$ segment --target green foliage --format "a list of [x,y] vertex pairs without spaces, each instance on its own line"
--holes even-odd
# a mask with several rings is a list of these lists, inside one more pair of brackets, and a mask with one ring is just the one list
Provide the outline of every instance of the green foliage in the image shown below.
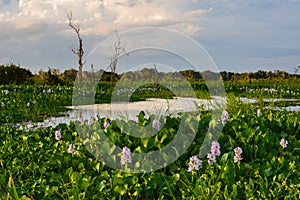
[[[0,127],[0,179],[1,197],[5,198],[9,192],[9,198],[16,199],[26,197],[33,199],[116,199],[120,198],[125,199],[298,199],[300,195],[299,171],[300,137],[299,112],[275,111],[263,108],[261,116],[257,116],[255,105],[245,105],[232,99],[229,103],[229,120],[224,127],[219,139],[221,154],[214,165],[208,165],[206,157],[202,158],[204,166],[198,171],[187,172],[189,156],[197,155],[202,144],[210,122],[210,112],[202,111],[200,117],[195,122],[199,124],[194,142],[180,158],[168,166],[158,171],[147,173],[132,174],[112,169],[94,158],[86,148],[86,145],[75,128],[75,123],[68,124],[61,124],[56,127],[40,128],[34,131],[22,131],[7,125]],[[152,137],[143,139],[130,136],[123,130],[130,130],[133,122],[126,121],[118,123],[115,121],[103,118],[99,119],[91,126],[82,126],[95,131],[104,130],[103,123],[108,120],[111,124],[105,133],[113,143],[120,147],[127,146],[133,152],[146,152],[162,148],[172,140],[178,128],[181,116],[174,117],[168,116],[165,125],[161,131]],[[233,149],[238,146],[243,149],[243,160],[238,163],[233,163]],[[143,127],[148,125],[155,116],[146,117],[142,111],[139,116],[138,126]],[[69,144],[76,144],[76,154],[69,154],[67,151]],[[283,149],[279,143],[281,138],[286,138],[289,142],[287,148]],[[63,138],[57,142],[54,135],[55,130],[60,130]],[[12,176],[14,183],[10,189],[6,184]],[[120,163],[120,157],[115,161]]]
[[33,76],[33,74],[28,70],[20,67],[13,64],[9,64],[11,65],[0,65],[0,85],[9,84],[17,84],[17,85],[26,83],[30,82],[30,78],[34,77]]
[[[211,122],[211,112],[199,109],[199,118],[189,119],[187,128],[196,135],[192,144],[178,160],[160,170],[148,173],[141,173],[133,174],[112,169],[102,162],[94,158],[90,151],[89,144],[81,134],[85,132],[94,133],[93,137],[99,140],[102,132],[113,143],[121,148],[127,146],[134,154],[163,149],[176,136],[182,116],[167,116],[162,119],[165,123],[161,130],[153,136],[146,138],[135,137],[129,134],[134,129],[136,133],[144,134],[143,128],[150,125],[149,130],[155,131],[151,126],[151,122],[158,117],[153,115],[146,117],[144,112],[139,112],[137,124],[130,120],[113,120],[105,118],[98,119],[90,126],[84,126],[82,132],[75,128],[80,122],[73,122],[69,124],[61,124],[56,127],[48,127],[27,131],[14,128],[10,123],[32,120],[39,121],[50,115],[56,115],[65,110],[64,105],[71,105],[73,88],[65,86],[16,86],[10,85],[0,86],[0,102],[4,103],[0,108],[0,199],[132,199],[300,199],[299,173],[300,169],[299,157],[300,153],[300,112],[291,112],[274,110],[264,107],[264,101],[260,101],[259,105],[251,104],[244,104],[235,98],[237,95],[246,96],[252,94],[249,88],[253,89],[255,95],[271,97],[289,96],[295,98],[299,98],[299,89],[297,81],[289,84],[283,83],[272,86],[281,93],[265,91],[266,85],[243,83],[236,85],[232,83],[225,86],[230,93],[227,100],[227,109],[229,113],[229,119],[223,128],[218,140],[221,147],[221,154],[214,165],[208,165],[206,156],[202,157],[203,165],[199,171],[187,172],[190,156],[198,155],[209,127],[220,121]],[[136,101],[152,95],[151,90],[163,90],[166,98],[172,89],[152,84],[141,87],[135,91],[124,91],[134,93]],[[101,102],[109,101],[116,83],[100,82],[97,86],[96,101]],[[243,149],[242,160],[234,164],[234,154],[233,149],[238,146]],[[205,84],[201,82],[196,82],[191,84],[195,90],[202,91],[205,97]],[[76,154],[67,153],[69,144],[76,144]],[[287,148],[282,148],[280,141],[284,137],[288,142]],[[63,137],[57,141],[54,134],[59,129]],[[104,121],[110,122],[110,126],[104,131]],[[111,152],[116,151],[108,146],[103,148]],[[256,112],[259,107],[262,113],[259,117]],[[81,88],[86,94],[88,88]],[[120,163],[119,157],[113,161]],[[142,93],[142,89],[151,91]],[[173,86],[180,88],[180,84]],[[86,125],[87,121],[81,123]],[[10,91],[6,94],[5,90]]]
[[[50,116],[58,116],[60,112],[68,110],[62,106],[71,105],[72,101],[72,92],[73,88],[69,87],[60,87],[38,86],[14,86],[10,85],[8,86],[0,86],[0,124],[6,123],[25,122],[31,121],[34,122],[41,121]],[[7,90],[9,94],[5,94],[4,90]]]

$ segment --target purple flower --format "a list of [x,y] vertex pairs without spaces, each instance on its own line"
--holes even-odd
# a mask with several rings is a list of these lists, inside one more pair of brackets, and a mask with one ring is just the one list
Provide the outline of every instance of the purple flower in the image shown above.
[[188,167],[188,172],[190,172],[194,170],[198,170],[197,171],[201,168],[202,168],[202,160],[198,159],[197,156],[192,156],[191,158],[190,156],[189,169]]
[[105,121],[103,125],[106,130],[110,125],[110,123],[106,121]]
[[131,154],[130,149],[125,146],[126,147],[123,147],[121,160],[121,164],[123,165],[127,163],[132,163],[131,158]]
[[224,110],[222,113],[221,120],[222,120],[222,124],[225,125],[225,124],[228,120],[228,111]]
[[30,107],[30,103],[28,102],[26,106],[29,107]]
[[68,153],[72,154],[76,154],[75,150],[76,146],[74,144],[70,144],[68,149]]
[[288,141],[287,140],[283,138],[282,140],[281,138],[280,145],[284,148],[286,148],[288,143]]
[[211,148],[211,152],[213,155],[220,156],[221,152],[220,151],[220,144],[218,142],[214,141],[213,140]]
[[1,102],[1,107],[4,107],[5,105],[5,103],[3,102]]
[[216,162],[216,156],[220,156],[221,152],[220,149],[220,145],[217,141],[213,141],[212,144],[210,153],[207,156],[208,160],[208,164],[211,165]]
[[4,94],[6,95],[10,92],[8,90],[4,90]]
[[138,121],[138,117],[136,117],[132,120],[136,123],[138,123],[139,119]]
[[87,124],[89,126],[91,126],[93,123],[93,118],[89,118]]
[[236,147],[234,150],[235,154],[234,158],[234,162],[236,163],[242,160],[242,159],[241,155],[243,151],[242,150],[240,147]]
[[261,110],[259,108],[257,111],[257,116],[260,116],[261,114]]
[[160,130],[160,122],[156,119],[154,119],[152,123],[152,127],[158,131]]
[[56,130],[55,133],[55,138],[56,140],[60,140],[61,138],[61,132],[58,130]]
[[216,162],[216,158],[214,154],[210,153],[207,155],[208,160],[208,164],[211,165]]
[[77,119],[78,122],[82,122],[84,120],[80,117],[78,118]]

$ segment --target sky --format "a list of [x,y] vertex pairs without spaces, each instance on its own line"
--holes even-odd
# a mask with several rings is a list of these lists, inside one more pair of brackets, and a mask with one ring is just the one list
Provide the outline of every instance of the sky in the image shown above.
[[[88,61],[84,67],[89,68],[90,63],[103,68],[101,59],[108,61],[113,49],[113,43],[104,45],[105,41],[114,41],[109,39],[116,36],[117,31],[121,36],[121,41],[125,48],[130,48],[137,47],[141,48],[145,45],[155,44],[162,49],[175,53],[167,55],[158,49],[151,51],[146,50],[132,51],[128,55],[140,62],[127,62],[133,64],[132,68],[144,64],[158,62],[163,65],[178,65],[188,67],[188,62],[180,62],[177,58],[186,58],[193,60],[192,64],[200,66],[207,65],[211,69],[205,62],[201,63],[201,52],[192,50],[191,41],[198,44],[204,54],[210,58],[219,71],[246,72],[283,70],[292,73],[294,67],[300,66],[300,0],[43,0],[0,0],[0,64],[16,63],[36,73],[41,69],[46,70],[50,67],[62,71],[72,68],[77,68],[77,59],[70,49],[77,47],[77,40],[75,32],[68,25],[67,13],[72,10],[72,18],[75,25],[79,25],[85,51],[84,58]],[[152,29],[142,32],[132,30],[145,28],[152,27],[161,31],[152,31]],[[131,31],[131,37],[122,36],[123,31]],[[174,31],[174,37],[169,35],[170,31]],[[99,55],[105,51],[105,56]]]

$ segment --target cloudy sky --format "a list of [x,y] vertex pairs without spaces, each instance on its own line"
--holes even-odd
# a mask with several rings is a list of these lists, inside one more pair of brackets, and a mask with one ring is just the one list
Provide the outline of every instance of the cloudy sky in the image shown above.
[[[137,28],[150,27],[164,28],[177,31],[186,35],[197,42],[206,50],[217,66],[220,71],[224,70],[237,72],[280,69],[289,72],[293,72],[293,68],[300,65],[300,0],[157,0],[23,0],[0,0],[0,64],[15,63],[27,68],[34,72],[50,67],[57,68],[62,71],[71,67],[76,68],[76,57],[69,48],[77,46],[76,34],[67,26],[67,11],[72,11],[74,23],[80,25],[84,45],[85,55],[95,52],[95,48],[101,49],[101,42],[114,35],[116,31],[121,32]],[[155,38],[158,43],[166,43],[166,38],[149,33],[142,36],[145,41]],[[190,48],[181,44],[182,48],[188,52]],[[143,60],[144,52],[138,59]],[[178,40],[171,43],[180,44]],[[107,53],[113,49],[106,48]],[[132,41],[138,44],[142,41]],[[154,53],[150,51],[146,53]]]

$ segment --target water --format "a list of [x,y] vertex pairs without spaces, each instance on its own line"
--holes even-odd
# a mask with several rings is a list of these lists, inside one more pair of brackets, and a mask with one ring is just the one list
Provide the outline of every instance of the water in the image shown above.
[[[206,110],[215,108],[215,106],[226,102],[226,99],[222,97],[218,97],[214,96],[211,100],[190,98],[162,99],[157,99],[153,98],[146,101],[134,102],[124,103],[126,102],[120,102],[108,104],[83,105],[81,106],[71,106],[67,108],[73,109],[63,113],[66,116],[58,117],[51,117],[45,120],[44,122],[34,123],[29,122],[25,124],[15,124],[22,129],[35,129],[39,127],[46,127],[50,126],[54,127],[60,124],[65,123],[69,124],[71,121],[82,120],[86,120],[92,118],[102,117],[106,117],[112,119],[120,118],[133,119],[142,111],[146,112],[146,117],[152,114],[159,115],[175,115],[181,112],[197,111],[199,107]],[[282,107],[274,107],[278,110],[299,111],[300,109],[299,104],[294,106]],[[271,100],[265,99],[264,102],[277,101],[300,101],[295,99],[273,99]],[[245,103],[256,103],[255,99],[240,98],[241,101]]]

